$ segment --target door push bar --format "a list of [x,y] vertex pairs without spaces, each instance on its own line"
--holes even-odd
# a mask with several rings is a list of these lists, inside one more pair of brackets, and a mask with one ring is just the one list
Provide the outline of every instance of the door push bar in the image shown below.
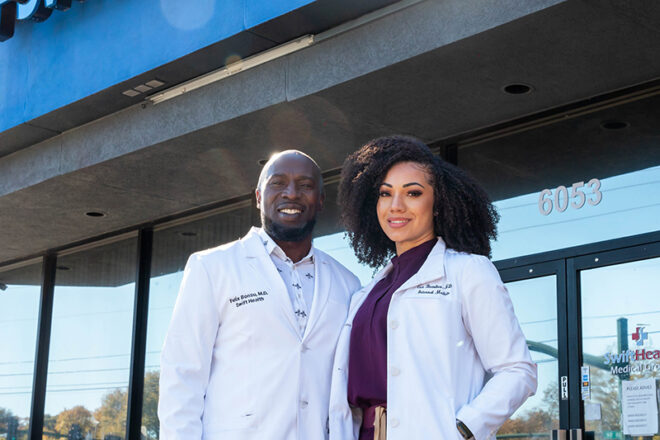
[[595,440],[595,433],[592,431],[585,431],[582,429],[556,429],[551,431],[551,440]]

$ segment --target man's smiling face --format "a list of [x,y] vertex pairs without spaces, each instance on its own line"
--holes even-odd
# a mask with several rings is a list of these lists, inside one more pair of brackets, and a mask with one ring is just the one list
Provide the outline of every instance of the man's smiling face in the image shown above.
[[299,153],[293,152],[284,152],[269,162],[262,173],[256,193],[257,203],[261,213],[262,224],[267,233],[277,241],[301,241],[310,235],[314,226],[318,212],[322,211],[324,197],[320,172],[316,164],[307,157]]

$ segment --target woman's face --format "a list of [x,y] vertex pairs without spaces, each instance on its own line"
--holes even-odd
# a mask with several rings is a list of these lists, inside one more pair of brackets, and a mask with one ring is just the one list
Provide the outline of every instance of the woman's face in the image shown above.
[[434,199],[433,188],[430,177],[422,165],[414,162],[402,162],[394,165],[390,168],[379,188],[379,195],[377,205],[377,215],[381,227],[390,240],[395,241],[397,256],[406,251],[435,237],[433,207]]

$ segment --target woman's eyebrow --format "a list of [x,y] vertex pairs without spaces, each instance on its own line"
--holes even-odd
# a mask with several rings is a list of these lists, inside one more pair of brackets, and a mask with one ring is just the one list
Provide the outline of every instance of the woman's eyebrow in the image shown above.
[[411,182],[403,185],[404,188],[415,185],[417,185],[423,188],[426,188],[423,185],[417,182]]
[[380,186],[386,186],[392,188],[392,185],[388,183],[384,182],[380,184],[382,185]]

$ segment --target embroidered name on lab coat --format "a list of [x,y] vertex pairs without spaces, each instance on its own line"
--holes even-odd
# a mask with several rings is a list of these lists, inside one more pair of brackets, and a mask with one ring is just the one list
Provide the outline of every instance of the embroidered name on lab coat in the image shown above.
[[256,291],[258,292],[248,293],[233,297],[229,299],[230,303],[234,304],[237,308],[243,306],[247,304],[251,304],[260,302],[265,300],[265,297],[270,294],[266,291]]
[[445,296],[449,295],[452,291],[452,287],[453,287],[451,283],[444,284],[429,284],[421,285],[417,286],[417,290],[416,294],[421,295],[427,295],[431,296],[440,295]]

